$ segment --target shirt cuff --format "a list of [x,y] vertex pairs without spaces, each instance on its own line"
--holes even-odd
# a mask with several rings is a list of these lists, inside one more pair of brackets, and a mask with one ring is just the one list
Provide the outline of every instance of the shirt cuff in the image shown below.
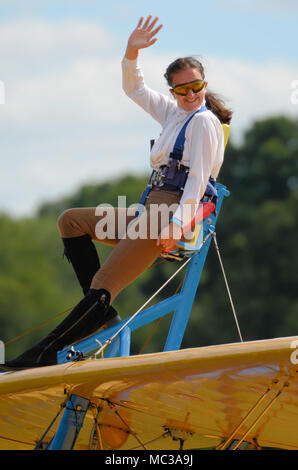
[[179,219],[178,219],[174,217],[173,216],[170,220],[170,222],[172,222],[176,224],[182,228],[183,226],[182,220],[181,222]]
[[180,204],[174,214],[171,220],[172,221],[176,223],[182,228],[188,227],[194,218],[197,211],[200,205],[199,201],[198,203],[194,203],[190,204],[185,203]]
[[134,59],[128,59],[128,58],[124,56],[122,60],[122,64],[126,66],[132,66],[132,65],[136,66],[138,63],[138,58]]

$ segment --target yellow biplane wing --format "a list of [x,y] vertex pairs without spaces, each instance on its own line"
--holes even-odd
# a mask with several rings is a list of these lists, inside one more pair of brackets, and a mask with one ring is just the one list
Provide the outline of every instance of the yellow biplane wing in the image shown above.
[[144,449],[151,450],[168,449],[228,449],[232,447],[298,449],[298,361],[297,357],[298,337],[276,339],[229,344],[118,358],[103,358],[15,372],[4,373],[0,377],[0,449],[34,449],[56,415],[57,419],[44,438],[45,445],[51,440],[57,428],[67,397],[73,394],[89,399],[90,405],[74,449]]

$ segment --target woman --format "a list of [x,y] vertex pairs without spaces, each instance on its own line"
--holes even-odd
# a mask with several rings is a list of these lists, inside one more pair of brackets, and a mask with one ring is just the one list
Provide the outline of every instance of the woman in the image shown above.
[[[46,338],[17,358],[6,363],[7,367],[15,369],[56,364],[58,351],[96,331],[107,322],[117,318],[117,313],[110,304],[123,288],[132,282],[152,264],[162,251],[170,251],[182,237],[183,228],[194,215],[199,203],[203,196],[210,176],[216,178],[223,161],[224,140],[221,122],[230,122],[231,114],[214,95],[206,94],[207,86],[202,65],[194,58],[178,59],[168,66],[165,76],[170,87],[171,98],[156,92],[147,87],[137,63],[139,50],[152,46],[157,40],[156,36],[163,25],[156,26],[159,19],[149,16],[146,21],[142,17],[129,38],[125,55],[122,62],[123,80],[123,87],[126,94],[162,125],[162,133],[153,146],[151,152],[151,165],[154,170],[164,172],[162,181],[169,181],[169,173],[173,172],[184,180],[184,188],[179,187],[156,184],[148,193],[145,203],[145,210],[138,219],[124,208],[115,208],[104,214],[99,214],[95,208],[82,208],[66,210],[60,217],[58,223],[65,249],[65,253],[74,269],[85,296],[62,323],[55,328]],[[178,133],[187,121],[186,138],[181,163],[175,160],[175,155],[169,158]],[[100,266],[93,240],[97,240],[115,247],[102,267]],[[166,218],[161,216],[154,220],[157,225],[157,236],[152,236],[153,223],[153,207],[165,208]],[[115,232],[113,236],[103,236],[98,228],[102,222],[113,225]],[[145,221],[146,236],[136,237],[130,236],[137,223],[140,227]],[[116,221],[125,219],[124,232]]]

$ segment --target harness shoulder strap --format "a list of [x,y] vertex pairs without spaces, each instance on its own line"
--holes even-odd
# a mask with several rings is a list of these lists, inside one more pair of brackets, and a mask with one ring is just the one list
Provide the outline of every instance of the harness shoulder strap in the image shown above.
[[171,154],[170,153],[170,157],[179,160],[181,160],[183,155],[185,140],[185,136],[187,127],[189,123],[195,115],[208,110],[206,109],[208,109],[205,105],[200,108],[200,109],[190,116],[190,117],[185,123],[180,131],[178,135]]

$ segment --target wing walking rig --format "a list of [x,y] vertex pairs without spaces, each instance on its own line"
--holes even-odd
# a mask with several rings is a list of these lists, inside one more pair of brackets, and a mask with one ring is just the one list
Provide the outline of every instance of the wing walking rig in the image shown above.
[[[196,223],[193,239],[189,243],[181,242],[166,258],[178,261],[179,267],[170,279],[130,318],[99,332],[75,345],[59,353],[58,365],[0,374],[0,449],[96,450],[123,450],[254,449],[273,448],[298,450],[298,336],[247,342],[243,341],[235,310],[231,301],[240,342],[214,346],[180,349],[211,241],[214,240],[219,255],[215,229],[223,200],[230,193],[223,185],[216,183],[218,197],[216,211]],[[149,354],[130,355],[131,333],[147,324],[174,312],[163,351]],[[175,275],[186,268],[181,290],[172,296],[148,307],[149,303]]]

